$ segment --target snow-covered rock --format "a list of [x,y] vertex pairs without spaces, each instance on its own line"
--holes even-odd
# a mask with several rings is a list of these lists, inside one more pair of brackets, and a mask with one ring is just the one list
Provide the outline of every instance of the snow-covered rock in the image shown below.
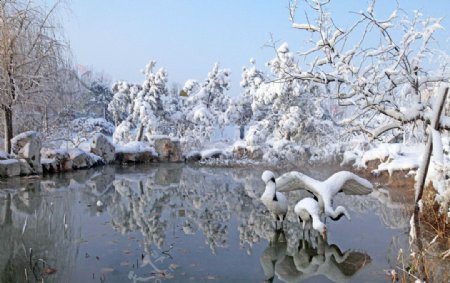
[[261,160],[264,154],[262,150],[259,146],[247,146],[245,142],[243,141],[237,141],[233,146],[232,151],[234,158],[239,159],[245,159],[247,158],[251,160]]
[[74,148],[69,150],[70,159],[72,160],[74,169],[78,169],[89,168],[104,163],[101,157],[91,153],[89,153],[77,148]]
[[390,177],[396,171],[405,171],[416,170],[419,168],[424,149],[424,145],[420,144],[402,145],[404,144],[394,143],[389,144],[383,143],[375,147],[362,153],[359,149],[355,149],[344,152],[344,156],[342,164],[353,164],[354,167],[367,169],[365,168],[377,167],[371,171],[377,175],[385,171],[389,173]]
[[42,145],[41,136],[38,132],[32,131],[28,131],[15,136],[11,141],[12,152],[20,158],[25,159],[29,164],[34,173],[38,174],[42,173],[41,158],[40,152]]
[[20,164],[18,160],[14,159],[7,159],[5,160],[0,160],[0,176],[3,177],[8,177],[19,176],[21,171],[20,168]]
[[193,162],[200,161],[202,157],[201,152],[197,151],[192,151],[187,154],[186,153],[185,158],[184,156],[185,162]]
[[[44,172],[62,172],[71,171],[73,168],[73,162],[70,157],[70,155],[68,151],[64,149],[51,149],[43,148],[41,151],[42,159],[41,163],[43,167]],[[47,164],[52,164],[51,166]],[[45,162],[43,161],[45,158]]]
[[217,148],[213,148],[211,149],[203,150],[201,153],[202,160],[203,159],[208,159],[223,158],[227,157],[228,154],[227,153],[225,150]]
[[68,159],[70,159],[70,156],[68,151],[64,149],[56,149],[44,148],[41,150],[41,154],[42,158],[49,159],[54,159],[58,161]]
[[43,170],[43,172],[47,173],[51,173],[58,172],[58,162],[54,159],[52,159],[42,158],[41,163]]
[[154,141],[155,149],[158,155],[160,161],[179,162],[183,161],[182,160],[182,154],[181,150],[180,141],[179,140],[171,139],[170,137],[166,136],[160,136],[153,139]]
[[23,159],[19,159],[20,169],[20,175],[28,175],[33,174],[33,170],[27,161],[28,160]]
[[131,142],[125,145],[120,145],[116,146],[115,159],[115,163],[143,163],[154,162],[158,161],[158,155],[154,148],[150,146],[144,142],[138,142],[134,141],[136,142]]
[[154,152],[148,151],[143,151],[141,152],[116,152],[115,157],[115,161],[118,163],[143,163],[156,162],[158,161],[158,157]]
[[13,158],[15,157],[3,151],[0,151],[0,160],[14,159]]
[[114,146],[104,135],[100,134],[96,134],[92,140],[90,147],[90,152],[91,152],[103,158],[103,159],[106,163],[110,163],[114,161],[115,155],[115,148]]

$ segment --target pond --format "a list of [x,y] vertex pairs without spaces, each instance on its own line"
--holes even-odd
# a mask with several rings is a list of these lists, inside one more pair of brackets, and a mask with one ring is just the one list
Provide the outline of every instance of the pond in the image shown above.
[[[345,205],[353,218],[328,223],[328,237],[326,241],[312,231],[302,231],[291,209],[301,197],[299,192],[290,192],[290,210],[282,232],[275,232],[275,224],[259,199],[265,187],[260,178],[264,168],[225,168],[193,167],[182,164],[156,164],[124,167],[109,166],[93,170],[86,170],[40,178],[16,178],[2,181],[0,192],[0,282],[74,282],[327,282],[385,282],[389,279],[385,273],[397,265],[398,250],[408,248],[408,216],[402,203],[394,202],[385,191],[366,196],[338,196],[334,205]],[[307,172],[318,178],[324,178],[332,172],[322,170]],[[104,204],[99,208],[96,201],[100,201]]]

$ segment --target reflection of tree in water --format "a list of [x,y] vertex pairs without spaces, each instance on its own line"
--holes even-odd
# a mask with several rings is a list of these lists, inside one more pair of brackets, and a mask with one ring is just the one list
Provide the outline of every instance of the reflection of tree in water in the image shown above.
[[104,199],[108,212],[112,218],[112,223],[113,227],[123,233],[139,230],[144,235],[144,246],[148,249],[153,242],[160,249],[164,243],[164,239],[168,221],[161,217],[164,210],[169,204],[174,190],[169,188],[161,189],[153,182],[155,179],[155,171],[143,176],[141,175],[116,175],[116,179],[113,184],[115,190]]
[[[200,232],[204,235],[206,243],[214,253],[218,247],[227,247],[230,221],[236,217],[241,245],[250,253],[254,244],[264,239],[273,241],[264,257],[270,258],[272,254],[276,254],[272,268],[280,278],[304,278],[323,271],[322,264],[331,270],[341,270],[344,277],[337,279],[344,279],[353,272],[347,264],[358,264],[358,254],[350,252],[343,253],[335,246],[313,240],[317,236],[314,231],[308,234],[301,230],[296,218],[290,209],[284,230],[286,235],[284,241],[274,239],[275,234],[273,220],[259,199],[264,189],[258,170],[250,169],[232,169],[194,168],[180,164],[171,166],[162,164],[142,170],[108,167],[98,170],[86,170],[54,177],[41,181],[34,181],[12,186],[10,197],[0,197],[0,282],[24,281],[24,269],[28,266],[27,251],[32,247],[36,258],[46,253],[54,259],[58,259],[57,268],[70,265],[77,257],[77,245],[69,244],[80,232],[81,224],[76,225],[73,215],[76,208],[94,215],[101,210],[110,214],[113,228],[123,233],[135,231],[142,233],[146,252],[151,255],[151,245],[161,249],[165,244],[165,238],[171,224],[175,225],[179,217],[182,230],[185,234],[194,234]],[[380,197],[368,199],[347,198],[338,202],[349,200],[348,207],[356,211],[374,207],[378,211],[383,211]],[[83,205],[80,209],[73,201],[75,198],[65,196],[78,193]],[[302,195],[292,192],[289,198],[291,208]],[[95,206],[96,200],[101,200],[105,205],[99,209]],[[23,238],[21,232],[26,218],[28,222]],[[66,230],[62,218],[65,213],[68,225]],[[61,279],[58,274],[46,281]],[[9,278],[10,274],[22,274],[18,277]],[[271,268],[263,266],[268,275]],[[306,273],[307,268],[317,273]],[[314,257],[314,262],[304,260]],[[50,200],[42,196],[51,196]],[[292,269],[292,273],[285,271]]]
[[116,175],[116,179],[113,184],[116,191],[103,198],[107,210],[112,217],[112,222],[114,227],[124,233],[137,230],[143,234],[147,248],[153,243],[159,248],[164,244],[165,232],[168,225],[167,217],[179,214],[183,219],[182,228],[185,234],[191,234],[201,231],[205,238],[206,243],[214,253],[217,247],[227,247],[228,227],[232,214],[237,215],[242,245],[248,244],[250,250],[252,244],[271,235],[271,219],[264,212],[264,208],[258,199],[250,198],[241,183],[236,181],[233,174],[217,174],[217,169],[182,167],[182,170],[162,166],[150,170],[143,174],[130,174]]
[[[72,244],[76,231],[72,229],[73,217],[73,204],[68,202],[69,198],[62,198],[58,200],[43,198],[49,189],[60,189],[51,180],[44,182],[36,180],[14,180],[5,185],[6,189],[0,189],[0,282],[27,282],[26,277],[31,283],[40,280],[44,275],[46,267],[51,266],[56,269],[60,269],[71,264],[75,257],[76,251]],[[58,282],[62,280],[58,273],[44,280],[47,282]]]
[[227,243],[228,229],[228,223],[231,217],[230,205],[236,200],[233,187],[235,185],[232,179],[223,176],[219,178],[213,172],[206,170],[195,170],[191,168],[184,168],[179,188],[183,196],[183,204],[185,211],[186,217],[190,219],[190,224],[197,227],[193,229],[201,230],[206,238],[206,242],[214,253],[217,247],[226,247]]
[[411,213],[409,212],[412,206],[407,204],[393,201],[390,196],[388,191],[383,189],[377,189],[367,196],[337,196],[337,200],[344,204],[353,210],[359,213],[367,211],[372,211],[379,216],[384,225],[393,229],[408,228]]
[[330,244],[320,236],[316,236],[310,237],[311,233],[304,233],[305,237],[300,238],[296,246],[296,250],[292,252],[288,252],[287,244],[284,235],[277,234],[269,244],[260,257],[260,261],[267,281],[272,281],[276,274],[280,280],[287,282],[300,282],[306,279],[320,275],[324,275],[333,282],[347,282],[359,270],[371,262],[371,258],[365,252],[354,251],[350,250],[343,252],[334,244]]
[[263,239],[271,239],[274,234],[274,224],[272,216],[268,213],[266,208],[259,199],[264,190],[264,185],[260,177],[262,172],[246,169],[233,170],[233,178],[239,184],[235,192],[237,198],[232,209],[235,212],[239,219],[238,231],[239,230],[240,245],[246,248],[248,254],[250,254],[254,244],[259,242]]
[[183,211],[181,216],[186,218],[183,224],[183,231],[187,234],[191,234],[200,229],[205,236],[207,244],[213,249],[226,246],[228,230],[227,224],[231,214],[229,206],[230,190],[230,180],[217,180],[216,176],[203,170],[196,170],[186,167],[181,170],[162,167],[148,171],[145,175],[137,174],[116,175],[114,183],[115,192],[106,199],[107,210],[113,218],[112,222],[114,226],[122,232],[138,230],[143,234],[147,248],[154,243],[159,249],[164,243],[165,234],[168,224],[167,216],[174,215],[179,211]]

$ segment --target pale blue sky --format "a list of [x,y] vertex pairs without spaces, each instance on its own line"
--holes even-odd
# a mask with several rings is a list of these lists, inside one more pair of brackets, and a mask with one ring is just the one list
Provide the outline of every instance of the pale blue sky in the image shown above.
[[[257,65],[263,67],[264,63],[274,56],[274,50],[261,47],[270,40],[270,32],[276,40],[288,42],[292,50],[299,50],[307,37],[307,33],[293,29],[288,19],[287,0],[226,0],[222,1],[204,0],[71,0],[70,5],[71,11],[65,19],[65,33],[70,42],[75,61],[79,64],[91,66],[97,71],[103,71],[111,76],[113,80],[124,79],[133,82],[142,82],[143,77],[139,72],[151,58],[158,62],[157,67],[165,66],[169,73],[169,81],[183,84],[188,78],[203,81],[215,62],[220,62],[221,66],[232,70],[232,86],[231,95],[238,94],[242,66],[247,65],[251,57],[256,59]],[[400,6],[407,12],[417,9],[422,10],[424,14],[436,17],[445,17],[443,24],[447,29],[450,0],[417,1],[400,0]],[[367,1],[347,0],[335,0],[330,11],[338,22],[345,24],[350,18],[355,18],[348,11],[366,10]],[[394,0],[379,0],[375,11],[390,13]],[[297,14],[298,22],[303,22],[304,10],[301,5]],[[447,31],[440,34],[446,39],[449,35]],[[442,44],[448,44],[447,40],[441,39]],[[304,1],[298,1],[303,6]]]

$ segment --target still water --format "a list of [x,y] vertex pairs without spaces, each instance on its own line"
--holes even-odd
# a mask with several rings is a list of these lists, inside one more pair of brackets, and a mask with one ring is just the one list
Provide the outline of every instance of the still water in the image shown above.
[[[312,231],[302,231],[292,211],[292,206],[302,197],[298,192],[290,193],[291,207],[282,233],[276,233],[273,221],[259,200],[265,186],[260,178],[263,168],[220,168],[192,167],[181,164],[160,164],[123,167],[106,167],[35,179],[16,178],[2,181],[0,185],[0,282],[62,282],[271,282],[385,282],[390,279],[384,273],[397,265],[398,250],[407,248],[408,220],[404,204],[393,202],[386,191],[366,196],[338,196],[334,204],[346,206],[352,217],[351,221],[343,218],[337,222],[327,222],[329,236],[325,241]],[[306,172],[321,180],[333,172]],[[99,208],[96,204],[99,200],[104,204]]]

